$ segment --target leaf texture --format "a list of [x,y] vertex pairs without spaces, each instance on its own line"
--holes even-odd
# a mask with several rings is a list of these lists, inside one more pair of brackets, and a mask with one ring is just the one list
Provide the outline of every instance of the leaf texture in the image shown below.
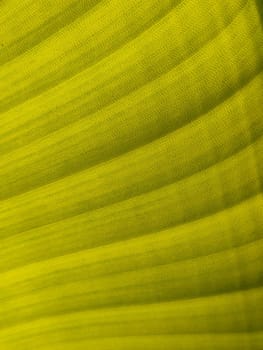
[[263,342],[263,100],[263,57],[262,2],[254,0],[128,0],[2,0],[0,4],[0,350],[85,350],[261,350]]

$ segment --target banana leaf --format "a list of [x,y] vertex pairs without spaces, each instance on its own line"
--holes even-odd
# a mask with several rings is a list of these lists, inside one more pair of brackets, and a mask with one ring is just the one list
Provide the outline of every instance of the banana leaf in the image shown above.
[[260,350],[263,346],[263,33],[262,27],[263,1],[253,0],[1,0],[0,5],[0,350]]

